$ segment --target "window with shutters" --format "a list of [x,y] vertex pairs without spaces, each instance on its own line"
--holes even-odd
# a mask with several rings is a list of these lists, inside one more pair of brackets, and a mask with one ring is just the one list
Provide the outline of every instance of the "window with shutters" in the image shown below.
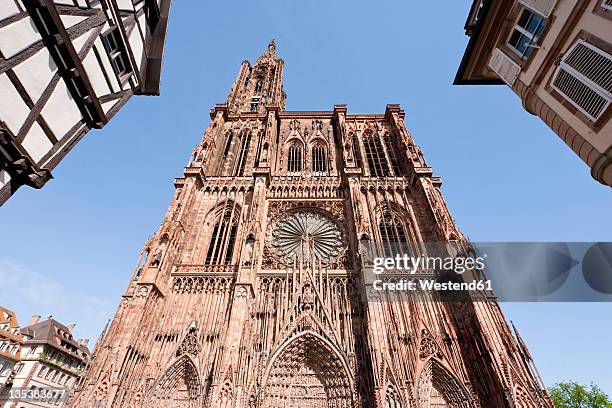
[[325,146],[321,145],[322,144],[318,144],[312,147],[312,169],[315,174],[324,174],[327,170],[327,155]]
[[526,8],[522,8],[517,21],[509,37],[508,44],[512,50],[518,54],[523,59],[527,59],[531,54],[540,36],[546,25],[546,19],[540,15]]
[[378,177],[385,177],[389,176],[389,168],[385,156],[382,144],[379,136],[370,131],[365,133],[363,139],[366,159],[368,164],[368,168],[371,176]]
[[297,173],[301,172],[302,168],[302,147],[296,143],[295,143],[289,147],[288,154],[288,167],[287,169],[289,173],[297,174]]
[[231,263],[234,249],[238,226],[238,221],[231,207],[232,203],[226,203],[225,207],[221,216],[216,221],[214,225],[204,265],[228,265]]
[[602,7],[607,10],[612,11],[612,0],[602,0],[601,7]]
[[578,39],[563,56],[559,65],[556,70],[551,83],[552,87],[577,109],[593,121],[598,120],[608,108],[612,100],[612,55],[582,39]]

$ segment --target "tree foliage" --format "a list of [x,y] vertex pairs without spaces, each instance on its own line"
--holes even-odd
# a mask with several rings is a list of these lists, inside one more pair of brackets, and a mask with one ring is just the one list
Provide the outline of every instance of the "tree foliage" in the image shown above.
[[608,396],[596,385],[591,383],[589,387],[584,386],[572,381],[569,382],[559,383],[550,388],[550,393],[556,408],[612,408],[612,402]]

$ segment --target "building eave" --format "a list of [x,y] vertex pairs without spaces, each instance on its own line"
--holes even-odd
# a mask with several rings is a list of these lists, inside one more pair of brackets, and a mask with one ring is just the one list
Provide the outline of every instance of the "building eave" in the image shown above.
[[[464,53],[459,67],[453,82],[453,85],[503,85],[504,83],[500,78],[485,78],[471,79],[465,77],[466,69],[470,62],[474,50],[479,40],[479,36],[482,30],[492,4],[493,4],[493,0],[484,0],[482,8],[482,13],[475,25]],[[466,21],[466,27],[468,25]],[[470,15],[472,10],[471,8]]]
[[160,17],[154,32],[151,35],[151,41],[146,59],[145,70],[143,77],[143,83],[134,93],[138,95],[159,96],[160,94],[163,57],[168,26],[168,21],[171,3],[171,0],[164,0],[160,8]]

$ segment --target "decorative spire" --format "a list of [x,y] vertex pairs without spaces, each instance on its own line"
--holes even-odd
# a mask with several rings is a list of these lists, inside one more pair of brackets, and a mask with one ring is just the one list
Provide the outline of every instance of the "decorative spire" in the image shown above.
[[269,42],[267,50],[261,55],[261,57],[257,60],[259,61],[269,59],[274,60],[277,58],[276,51],[276,46],[275,39],[273,39]]

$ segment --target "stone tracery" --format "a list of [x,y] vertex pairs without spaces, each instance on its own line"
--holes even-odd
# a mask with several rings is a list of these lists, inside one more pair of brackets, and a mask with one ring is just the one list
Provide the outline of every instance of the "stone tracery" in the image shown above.
[[352,407],[354,398],[352,387],[352,380],[348,371],[346,363],[332,345],[321,337],[312,332],[302,332],[288,340],[277,352],[272,359],[263,390],[263,396],[262,407],[308,407],[325,408],[329,407],[346,408]]

